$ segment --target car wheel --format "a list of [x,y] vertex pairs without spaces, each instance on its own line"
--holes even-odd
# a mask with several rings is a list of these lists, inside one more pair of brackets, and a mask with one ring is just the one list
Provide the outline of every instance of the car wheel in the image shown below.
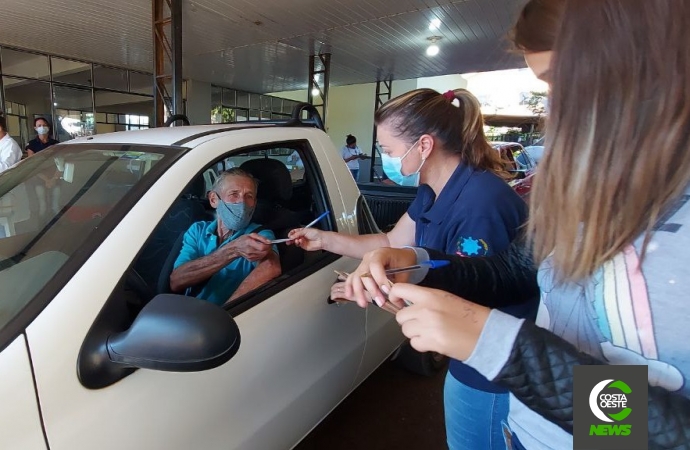
[[398,350],[394,360],[399,366],[413,373],[425,376],[432,376],[444,368],[447,364],[449,358],[436,352],[427,352],[421,353],[412,348],[408,340]]

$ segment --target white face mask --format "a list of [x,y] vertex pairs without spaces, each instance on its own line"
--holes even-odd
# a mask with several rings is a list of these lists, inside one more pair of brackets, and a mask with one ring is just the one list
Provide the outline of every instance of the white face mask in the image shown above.
[[49,128],[45,126],[39,126],[35,128],[36,132],[40,135],[45,135],[49,133]]
[[402,162],[410,153],[419,142],[417,140],[402,157],[392,157],[384,152],[381,152],[382,168],[390,180],[401,186],[419,186],[420,180],[420,171],[426,160],[422,158],[422,162],[415,173],[408,175],[402,174]]

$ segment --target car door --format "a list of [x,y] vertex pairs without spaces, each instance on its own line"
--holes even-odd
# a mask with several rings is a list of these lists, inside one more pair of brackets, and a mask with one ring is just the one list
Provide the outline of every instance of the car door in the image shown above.
[[[404,341],[404,337],[393,315],[379,308],[369,306],[366,310],[366,330],[367,342],[366,349],[356,381],[357,385],[365,379]],[[328,157],[334,173],[337,185],[344,203],[344,220],[354,232],[366,232],[374,230],[360,230],[363,222],[375,223],[369,211],[353,178],[349,176],[349,171],[337,152],[333,151],[332,143],[328,140],[320,143]],[[355,305],[346,305],[348,309]]]
[[[75,367],[82,344],[96,318],[167,208],[175,199],[183,185],[234,148],[246,148],[273,140],[306,141],[303,128],[255,131],[245,130],[215,135],[198,145],[165,173],[128,214],[27,330],[48,442],[52,450],[144,448],[149,449],[268,449],[289,448],[300,439],[350,392],[363,355],[365,339],[365,312],[354,305],[339,306],[326,304],[335,277],[333,270],[353,270],[357,261],[326,255],[315,259],[293,278],[283,279],[252,297],[253,306],[235,315],[242,341],[238,353],[229,361],[216,369],[194,373],[175,373],[139,370],[111,385],[100,389],[86,389],[79,381]],[[334,176],[327,165],[316,168],[323,193],[331,194]],[[332,209],[331,219],[345,215],[342,200],[337,196],[326,197]],[[318,165],[323,159],[316,146],[310,160]]]
[[32,450],[47,449],[43,434],[35,389],[34,388],[30,362],[25,336],[22,334],[0,352],[0,399],[0,449],[21,449]]

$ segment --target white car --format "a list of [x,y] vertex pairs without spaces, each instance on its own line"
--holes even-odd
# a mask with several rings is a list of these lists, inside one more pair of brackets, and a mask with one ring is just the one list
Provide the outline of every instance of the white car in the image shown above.
[[544,147],[544,142],[545,138],[543,137],[530,146],[525,147],[524,149],[532,158],[537,164],[540,162],[543,157]]
[[[331,286],[336,280],[335,270],[352,271],[358,261],[324,252],[308,253],[280,244],[283,275],[242,298],[225,310],[202,300],[169,294],[168,275],[179,248],[180,236],[192,222],[208,218],[207,190],[220,169],[232,165],[246,168],[260,180],[259,203],[254,219],[282,237],[291,227],[307,223],[324,211],[331,212],[318,226],[350,235],[375,231],[375,224],[344,162],[325,133],[313,127],[260,123],[250,124],[164,128],[89,137],[54,146],[26,160],[0,176],[0,408],[0,448],[28,450],[185,449],[245,449],[268,450],[292,448],[404,341],[393,316],[379,309],[327,303]],[[297,150],[305,169],[287,169],[287,157]],[[43,184],[47,197],[37,201],[37,184]]]

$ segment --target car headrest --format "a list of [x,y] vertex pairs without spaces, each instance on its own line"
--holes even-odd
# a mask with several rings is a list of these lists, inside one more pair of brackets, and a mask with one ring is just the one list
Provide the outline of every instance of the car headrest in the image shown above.
[[292,196],[292,179],[290,173],[285,164],[277,160],[265,158],[260,158],[247,161],[241,164],[240,168],[248,172],[259,181],[257,198],[272,201],[288,201]]

